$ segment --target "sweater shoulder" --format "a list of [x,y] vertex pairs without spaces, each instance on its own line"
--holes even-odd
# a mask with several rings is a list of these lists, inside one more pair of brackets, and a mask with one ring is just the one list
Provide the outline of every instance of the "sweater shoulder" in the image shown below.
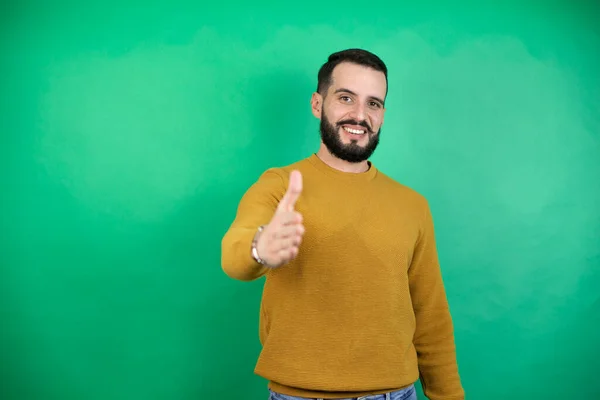
[[304,174],[310,170],[310,163],[308,159],[300,159],[300,160],[290,163],[283,165],[270,167],[263,171],[259,178],[260,181],[276,181],[286,187],[288,183],[290,174],[294,170],[298,170]]
[[391,195],[398,198],[416,205],[426,206],[428,205],[428,201],[425,195],[408,185],[398,181],[380,170],[377,171],[377,180],[379,185],[384,186],[389,190]]

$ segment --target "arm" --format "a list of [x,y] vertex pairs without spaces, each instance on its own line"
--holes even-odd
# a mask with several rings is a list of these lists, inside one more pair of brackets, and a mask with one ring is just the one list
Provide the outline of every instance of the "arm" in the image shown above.
[[221,245],[221,266],[225,273],[232,278],[244,281],[249,281],[257,279],[264,275],[268,268],[255,261],[251,255],[251,244],[258,227],[269,223],[275,212],[279,202],[285,193],[286,189],[283,178],[273,170],[267,170],[244,194],[238,206],[235,218],[222,240]]
[[424,393],[430,400],[464,400],[464,391],[461,384],[457,365],[453,326],[439,264],[435,241],[434,228],[429,206],[426,202],[419,236],[409,271],[410,290],[416,319],[416,330],[414,338],[414,344],[417,352],[421,381]]

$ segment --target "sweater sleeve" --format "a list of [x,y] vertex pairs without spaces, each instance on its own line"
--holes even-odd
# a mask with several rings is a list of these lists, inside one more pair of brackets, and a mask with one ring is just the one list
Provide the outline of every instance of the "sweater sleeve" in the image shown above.
[[409,270],[410,289],[416,320],[416,330],[414,338],[414,344],[417,352],[420,376],[421,382],[425,396],[431,400],[464,400],[464,390],[461,384],[457,365],[453,326],[446,295],[436,248],[433,222],[429,206],[425,200],[425,208],[419,237]]
[[224,272],[231,278],[243,281],[249,281],[257,279],[264,275],[268,268],[256,262],[251,255],[251,244],[259,226],[268,224],[285,192],[285,186],[283,178],[275,169],[269,169],[261,175],[259,179],[246,191],[240,200],[234,220],[223,237],[221,243],[221,266]]

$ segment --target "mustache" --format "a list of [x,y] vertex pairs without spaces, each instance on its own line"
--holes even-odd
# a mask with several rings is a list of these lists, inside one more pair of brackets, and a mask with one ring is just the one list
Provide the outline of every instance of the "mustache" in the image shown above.
[[366,128],[367,132],[371,134],[373,134],[374,133],[372,129],[365,120],[361,121],[357,121],[352,119],[347,119],[349,120],[344,120],[337,123],[337,126],[340,127],[345,124],[358,125],[363,127]]

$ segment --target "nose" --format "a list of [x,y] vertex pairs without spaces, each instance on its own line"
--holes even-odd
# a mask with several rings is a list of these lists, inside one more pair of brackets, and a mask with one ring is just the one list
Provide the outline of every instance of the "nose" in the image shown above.
[[367,115],[365,105],[360,102],[357,102],[353,108],[351,112],[351,116],[358,121],[363,121],[367,119]]

